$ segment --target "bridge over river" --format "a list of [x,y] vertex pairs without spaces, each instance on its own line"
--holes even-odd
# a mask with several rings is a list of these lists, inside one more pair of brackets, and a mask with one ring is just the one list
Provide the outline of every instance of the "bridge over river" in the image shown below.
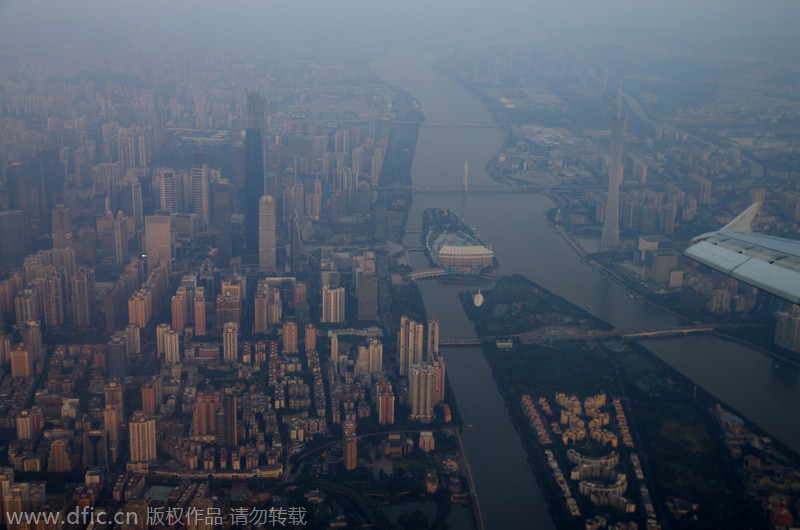
[[[502,339],[507,340],[517,338],[524,344],[547,343],[556,340],[578,340],[617,339],[633,340],[675,336],[684,336],[699,333],[710,333],[715,330],[714,326],[703,324],[698,325],[640,330],[610,330],[606,331],[573,329],[553,327],[502,337],[488,337],[487,341]],[[483,339],[476,338],[472,339],[446,339],[439,342],[440,347],[457,347],[481,345],[484,341]]]

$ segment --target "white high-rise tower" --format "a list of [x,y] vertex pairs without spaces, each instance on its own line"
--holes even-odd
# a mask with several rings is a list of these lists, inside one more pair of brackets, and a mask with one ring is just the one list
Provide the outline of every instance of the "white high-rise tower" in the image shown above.
[[621,162],[623,137],[626,124],[626,117],[621,115],[621,105],[622,89],[621,84],[618,90],[618,106],[616,119],[612,120],[611,133],[611,146],[609,176],[609,184],[606,209],[601,241],[601,247],[607,249],[616,249],[619,245],[619,186],[622,179],[622,167]]

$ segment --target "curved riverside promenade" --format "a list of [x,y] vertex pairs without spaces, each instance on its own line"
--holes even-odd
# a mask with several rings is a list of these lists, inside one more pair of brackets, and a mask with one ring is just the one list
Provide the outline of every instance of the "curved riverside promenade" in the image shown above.
[[474,512],[473,517],[476,530],[485,530],[485,525],[481,510],[473,475],[467,456],[463,447],[459,428],[455,428],[455,432],[457,439],[460,453],[461,453],[468,482],[472,504]]

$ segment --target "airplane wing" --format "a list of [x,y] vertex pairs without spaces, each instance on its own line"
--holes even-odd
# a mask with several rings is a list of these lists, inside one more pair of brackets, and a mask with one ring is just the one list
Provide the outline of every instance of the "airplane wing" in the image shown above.
[[780,297],[795,304],[800,304],[800,241],[785,239],[751,232],[750,225],[762,204],[755,203],[719,231],[709,233],[693,238],[692,243],[684,252],[686,256],[734,278]]

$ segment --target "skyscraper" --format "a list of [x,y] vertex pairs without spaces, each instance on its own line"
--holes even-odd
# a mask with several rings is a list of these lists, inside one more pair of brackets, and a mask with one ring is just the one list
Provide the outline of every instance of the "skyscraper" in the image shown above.
[[117,406],[106,404],[103,411],[103,427],[108,431],[110,442],[117,442],[119,439],[119,427],[122,420],[122,415]]
[[127,176],[120,184],[120,201],[119,208],[126,216],[134,220],[134,224],[137,229],[142,227],[144,221],[143,216],[143,207],[142,186],[137,177],[134,176],[129,178]]
[[257,128],[263,137],[266,130],[266,102],[264,97],[255,92],[248,92],[247,97],[247,128]]
[[164,170],[161,172],[160,183],[160,208],[171,213],[178,213],[177,198],[176,178],[174,170]]
[[165,362],[175,364],[180,362],[180,342],[179,335],[174,331],[170,329],[164,333],[164,352]]
[[18,292],[14,298],[14,302],[16,318],[16,324],[20,326],[29,321],[38,321],[42,313],[40,298],[41,298],[40,289],[34,286],[32,289],[24,289]]
[[291,217],[289,222],[290,224],[289,230],[290,236],[290,252],[289,263],[291,267],[291,271],[296,277],[300,272],[300,266],[302,250],[302,236],[297,211]]
[[370,339],[368,345],[369,373],[374,375],[380,373],[383,369],[383,346],[379,339]]
[[119,414],[120,419],[124,418],[124,389],[122,385],[115,382],[111,382],[104,386],[104,403],[105,405],[114,407]]
[[125,330],[126,348],[128,356],[141,353],[141,330],[136,324],[129,324]]
[[410,367],[413,365],[421,364],[423,360],[424,328],[423,324],[414,321],[402,315],[397,340],[399,374],[402,376],[408,376]]
[[51,214],[55,205],[63,202],[63,198],[65,183],[65,173],[63,165],[60,161],[58,148],[54,147],[38,148],[36,156],[39,181],[38,191],[39,195],[39,227],[40,233],[48,233],[51,228]]
[[132,462],[146,462],[156,458],[156,428],[154,419],[148,419],[144,416],[141,416],[130,422],[129,426],[130,436],[130,458]]
[[120,211],[112,222],[112,237],[114,253],[114,264],[122,264],[127,261],[128,253],[128,241],[124,226],[125,222],[124,214]]
[[232,248],[231,218],[233,211],[233,197],[231,185],[227,179],[218,179],[211,183],[212,203],[212,230],[215,244],[218,249],[217,263],[226,268],[230,260]]
[[142,408],[144,413],[149,416],[154,416],[156,413],[156,404],[155,389],[152,382],[145,382],[141,388]]
[[120,336],[114,336],[108,344],[107,365],[107,376],[109,380],[124,380],[126,373],[126,365],[127,357],[125,340]]
[[25,257],[30,252],[30,241],[28,237],[27,225],[22,210],[11,210],[0,212],[0,266],[4,271],[9,272],[13,269],[22,265]]
[[201,392],[197,396],[194,404],[193,413],[192,430],[191,432],[193,436],[205,436],[217,433],[217,414],[220,408],[220,401],[218,393],[208,394]]
[[323,286],[322,293],[322,323],[335,323],[344,322],[345,318],[345,291],[343,287],[332,289]]
[[71,470],[70,454],[68,441],[64,439],[56,439],[51,441],[50,449],[47,468],[48,472],[66,472]]
[[84,267],[80,267],[76,273],[72,278],[72,300],[73,320],[76,325],[84,327],[89,326],[95,299],[95,288],[94,269]]
[[145,249],[147,256],[147,261],[148,271],[152,271],[161,259],[165,259],[170,262],[172,257],[171,252],[172,247],[170,217],[168,216],[154,215],[145,217]]
[[191,170],[192,180],[192,196],[193,210],[203,231],[209,229],[210,213],[209,172],[207,164],[205,164],[201,153],[195,154],[195,162]]
[[377,383],[376,387],[378,418],[378,423],[381,425],[390,425],[394,423],[394,403],[395,399],[391,383],[387,381]]
[[171,308],[172,328],[176,333],[183,334],[185,325],[191,320],[189,317],[189,307],[190,293],[182,285],[177,290],[175,295],[172,296],[171,301]]
[[245,192],[245,146],[243,142],[239,141],[232,146],[232,169],[231,184],[233,188],[233,211],[238,214],[244,214]]
[[234,448],[238,445],[237,406],[237,402],[236,395],[231,393],[225,393],[222,397],[221,417],[217,420],[217,433],[216,440],[218,445],[230,448]]
[[800,306],[796,305],[792,305],[787,311],[778,311],[774,342],[779,346],[795,352],[800,352]]
[[353,421],[348,420],[344,422],[343,427],[344,434],[343,447],[343,458],[345,469],[349,471],[357,468],[357,446],[356,427]]
[[434,372],[434,378],[433,401],[435,404],[445,401],[446,375],[446,367],[444,359],[437,356],[438,358],[432,361],[432,364]]
[[298,334],[297,323],[292,321],[286,321],[283,326],[283,352],[288,353],[299,353],[298,342]]
[[435,375],[433,367],[429,365],[412,365],[409,370],[409,397],[411,408],[411,412],[410,419],[425,422],[431,421],[433,417]]
[[255,304],[254,333],[267,333],[269,329],[268,311],[270,300],[270,288],[266,281],[262,280],[259,280],[255,297]]
[[109,454],[109,434],[107,430],[103,429],[94,429],[85,432],[83,438],[83,468],[96,467],[108,467],[110,463]]
[[305,330],[305,352],[316,351],[316,330],[313,324],[307,323]]
[[42,334],[41,325],[38,320],[28,320],[21,324],[21,333],[23,342],[28,350],[29,350],[33,360],[44,360],[44,350],[42,342]]
[[259,201],[258,216],[258,246],[259,268],[259,273],[274,273],[276,270],[276,220],[275,203],[273,197],[268,195],[262,195]]
[[53,249],[62,249],[72,246],[72,226],[69,208],[58,203],[52,210],[51,217]]
[[[8,205],[7,210],[19,210],[23,212],[23,218],[27,226],[30,220],[28,198],[28,191],[24,171],[24,166],[20,163],[12,163],[6,167],[6,185]],[[27,237],[30,238],[30,231],[28,227],[26,231]]]
[[377,276],[373,273],[362,273],[359,277],[357,285],[358,315],[358,320],[378,320],[378,281]]
[[160,359],[165,355],[166,341],[165,337],[167,332],[171,330],[170,325],[165,323],[161,323],[156,326],[156,336],[157,354]]
[[129,323],[137,325],[142,328],[147,326],[152,315],[152,294],[150,290],[144,289],[140,289],[131,295],[128,301],[128,309]]
[[19,343],[10,353],[11,365],[11,373],[13,378],[22,377],[30,377],[34,375],[33,370],[33,357],[29,347],[26,347]]
[[238,355],[238,345],[239,325],[235,322],[228,322],[224,324],[223,333],[223,360],[227,363],[231,363],[236,362]]
[[338,360],[338,334],[332,334],[330,338],[330,365],[335,372],[337,366]]
[[217,332],[221,334],[224,328],[224,324],[227,322],[234,322],[238,325],[240,321],[241,304],[238,296],[229,293],[225,295],[221,294],[217,296],[216,310]]
[[254,254],[258,252],[258,243],[259,235],[258,231],[259,205],[260,198],[264,195],[264,167],[262,137],[259,128],[247,128],[245,142],[245,210],[246,226],[245,240],[248,252]]
[[59,326],[64,323],[65,315],[66,300],[64,271],[50,268],[50,273],[44,278],[42,294],[44,317],[44,322],[46,327],[51,329]]
[[427,359],[432,362],[438,358],[439,348],[439,322],[435,316],[428,319],[427,353]]
[[364,345],[358,346],[356,360],[354,368],[354,375],[357,377],[362,376],[369,376],[369,372],[370,352],[368,347]]
[[193,302],[194,306],[193,315],[194,313],[195,331],[195,335],[199,335],[201,336],[206,334],[206,315],[204,287],[198,287],[195,289]]
[[611,131],[611,151],[609,173],[609,184],[606,209],[601,241],[601,247],[607,249],[616,249],[619,245],[619,186],[622,179],[622,165],[621,161],[623,136],[626,124],[626,117],[621,115],[621,105],[622,89],[621,84],[618,90],[618,106],[616,119],[612,120]]

